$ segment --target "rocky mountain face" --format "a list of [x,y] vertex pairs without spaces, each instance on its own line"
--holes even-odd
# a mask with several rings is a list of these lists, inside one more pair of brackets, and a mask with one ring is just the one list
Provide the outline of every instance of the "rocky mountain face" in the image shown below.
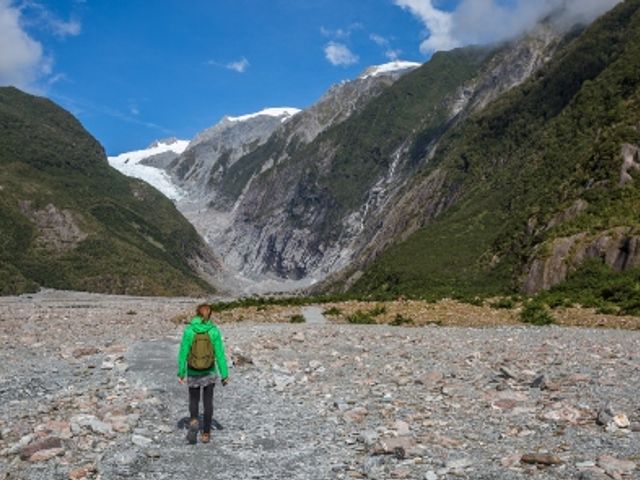
[[172,161],[166,168],[174,183],[189,192],[189,199],[215,203],[220,197],[219,193],[221,185],[226,179],[228,170],[243,156],[253,151],[265,142],[275,130],[300,110],[292,108],[281,108],[277,109],[267,109],[258,113],[239,117],[224,117],[221,122],[197,134],[183,153]]
[[[564,37],[551,26],[541,26],[538,30],[513,43],[490,48],[467,48],[435,55],[429,63],[403,76],[368,76],[333,87],[316,105],[297,115],[276,131],[263,145],[237,160],[227,173],[218,193],[224,199],[190,210],[182,206],[184,212],[232,269],[252,278],[268,277],[311,282],[321,279],[371,252],[377,253],[423,224],[423,219],[436,215],[455,201],[455,195],[425,205],[425,201],[442,180],[433,175],[429,187],[416,193],[412,202],[406,196],[406,186],[433,157],[441,138],[454,126],[539,70],[554,54]],[[388,219],[393,207],[401,202],[425,208],[419,215],[398,211],[392,225]]]
[[0,294],[15,294],[43,287],[73,290],[150,295],[169,295],[202,294],[214,289],[203,277],[214,279],[221,266],[194,229],[177,210],[172,202],[146,183],[123,175],[110,167],[102,147],[73,116],[48,100],[32,96],[10,87],[0,89],[0,253]]
[[253,189],[249,186],[266,171],[288,160],[291,155],[313,142],[320,133],[344,121],[391,85],[402,76],[420,65],[412,62],[394,62],[369,69],[355,80],[343,82],[334,86],[316,103],[302,112],[292,109],[272,109],[240,117],[226,117],[218,124],[198,134],[183,153],[165,169],[173,181],[187,195],[178,202],[179,208],[222,257],[233,271],[252,276],[255,272],[244,269],[245,263],[241,258],[247,252],[234,248],[233,242],[241,233],[234,233],[237,226],[239,208],[246,193]]
[[[407,183],[378,226],[372,241],[357,260],[335,280],[357,292],[388,294],[420,294],[427,291],[457,294],[521,291],[535,293],[580,275],[593,260],[621,273],[639,267],[637,210],[640,203],[637,175],[640,113],[638,68],[640,41],[640,1],[626,0],[583,31],[572,31],[559,45],[555,54],[529,79],[446,132],[430,161]],[[601,280],[593,276],[590,283],[596,286]]]

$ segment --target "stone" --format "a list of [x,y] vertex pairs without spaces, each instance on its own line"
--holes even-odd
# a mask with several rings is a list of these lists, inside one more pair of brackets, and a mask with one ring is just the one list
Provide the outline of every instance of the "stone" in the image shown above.
[[394,422],[393,429],[396,431],[397,435],[402,436],[409,435],[410,433],[410,427],[408,423],[407,422],[400,420],[396,420],[398,421]]
[[373,451],[374,455],[394,455],[398,458],[404,458],[414,450],[416,445],[415,440],[410,437],[395,437],[391,438],[380,439],[374,447]]
[[29,462],[42,462],[50,460],[55,457],[64,455],[65,451],[64,448],[51,448],[49,449],[39,450],[29,457]]
[[149,438],[142,435],[137,434],[133,434],[131,438],[131,442],[135,445],[144,448],[151,446],[153,444],[153,440]]
[[551,466],[552,465],[558,465],[562,463],[562,460],[558,456],[550,454],[526,454],[521,457],[521,462],[527,464],[535,464]]
[[619,459],[610,455],[603,455],[598,458],[597,462],[598,466],[604,470],[609,475],[615,478],[616,475],[627,475],[632,473],[636,468],[636,463],[630,460],[625,460]]
[[68,476],[69,480],[81,480],[85,479],[95,472],[96,468],[94,464],[88,464],[70,471]]
[[113,429],[111,425],[105,422],[99,420],[96,418],[91,420],[88,424],[89,429],[93,432],[103,435],[113,435]]
[[358,438],[360,442],[364,443],[365,445],[369,447],[375,444],[379,437],[378,433],[372,430],[368,430],[360,433]]
[[427,386],[432,386],[442,381],[444,377],[443,373],[437,371],[433,371],[425,374],[419,377],[414,380],[415,383],[420,384]]
[[292,340],[298,342],[305,342],[306,338],[303,332],[299,331],[300,332],[296,332],[292,337]]
[[110,370],[114,369],[115,365],[116,364],[112,361],[110,360],[104,360],[101,365],[100,368],[102,370]]
[[452,459],[445,461],[445,468],[452,470],[462,470],[467,468],[473,465],[474,463],[472,459],[465,457],[462,458]]
[[508,456],[501,459],[501,465],[506,468],[512,468],[517,466],[521,461],[522,455],[518,454],[513,454]]
[[22,448],[19,455],[22,460],[26,460],[33,456],[37,452],[41,450],[48,450],[60,448],[62,447],[62,441],[59,437],[48,436],[40,439]]
[[70,439],[72,435],[70,427],[70,423],[65,421],[57,421],[51,420],[35,428],[36,433],[42,431],[47,432],[52,435],[58,437],[62,439]]
[[558,408],[552,409],[542,414],[542,418],[557,422],[561,422],[559,421],[575,424],[579,422],[583,419],[583,413],[578,409],[568,405],[563,405]]
[[73,350],[72,355],[76,359],[80,358],[84,356],[89,356],[94,355],[100,353],[100,349],[96,347],[80,347]]
[[249,356],[239,352],[234,352],[231,356],[234,366],[239,367],[241,367],[249,365],[254,365],[254,363],[253,359]]
[[14,444],[8,449],[8,453],[10,454],[14,454],[18,453],[25,447],[30,443],[31,443],[34,438],[34,434],[29,434],[22,436],[18,442]]
[[368,413],[367,409],[363,407],[357,407],[346,411],[342,414],[344,419],[350,422],[354,422],[358,423],[363,421],[365,417]]
[[531,388],[545,389],[546,387],[546,378],[544,374],[537,376],[530,384]]
[[615,425],[619,428],[629,428],[630,426],[630,422],[626,414],[622,413],[621,414],[615,415],[612,420]]
[[518,375],[517,374],[514,370],[509,367],[505,366],[501,366],[499,370],[501,375],[505,378],[510,379],[517,379]]
[[434,471],[430,470],[426,472],[424,476],[424,480],[438,480],[438,476]]
[[317,370],[322,367],[322,363],[320,361],[316,360],[311,360],[308,365],[311,370]]
[[610,480],[613,478],[605,474],[602,470],[598,469],[592,469],[583,471],[578,475],[577,480]]

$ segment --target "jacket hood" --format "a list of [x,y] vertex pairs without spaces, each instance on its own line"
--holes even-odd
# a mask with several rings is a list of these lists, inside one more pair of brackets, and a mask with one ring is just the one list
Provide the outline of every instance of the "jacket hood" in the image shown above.
[[210,331],[214,326],[212,322],[208,321],[204,322],[202,318],[197,316],[191,320],[190,325],[195,333],[206,333]]

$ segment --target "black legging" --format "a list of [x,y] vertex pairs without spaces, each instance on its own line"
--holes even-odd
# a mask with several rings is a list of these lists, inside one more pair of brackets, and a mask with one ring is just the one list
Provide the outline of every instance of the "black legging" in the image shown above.
[[202,396],[204,408],[204,417],[203,432],[210,433],[213,413],[213,397],[214,385],[213,383],[205,387],[199,387],[189,388],[189,410],[191,419],[198,419],[199,415],[200,389],[203,391]]

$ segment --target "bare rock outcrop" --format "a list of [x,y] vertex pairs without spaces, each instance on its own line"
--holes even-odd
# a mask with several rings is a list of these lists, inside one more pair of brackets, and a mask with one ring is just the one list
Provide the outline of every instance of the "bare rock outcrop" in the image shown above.
[[620,172],[620,187],[634,181],[630,172],[640,170],[640,150],[637,145],[625,144],[621,148],[621,153],[623,160]]
[[38,235],[35,242],[37,246],[54,252],[62,253],[73,248],[82,241],[87,238],[87,234],[82,230],[76,217],[71,211],[64,209],[60,209],[51,203],[40,209],[34,208],[31,201],[23,201],[20,205],[21,212],[34,223],[38,231]]
[[600,259],[607,265],[617,271],[624,271],[628,269],[640,267],[640,234],[633,229],[626,227],[620,227],[592,235],[581,233],[567,237],[558,238],[540,247],[538,252],[526,268],[523,284],[523,291],[528,294],[534,294],[540,291],[548,289],[566,280],[568,274],[577,269],[588,260],[595,259]]

